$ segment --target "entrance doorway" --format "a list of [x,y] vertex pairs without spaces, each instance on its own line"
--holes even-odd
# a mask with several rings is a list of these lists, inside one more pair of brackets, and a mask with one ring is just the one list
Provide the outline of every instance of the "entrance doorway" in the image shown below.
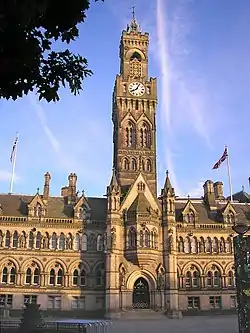
[[135,282],[133,290],[133,302],[132,304],[134,309],[146,309],[150,308],[150,296],[148,283],[144,278],[140,277]]

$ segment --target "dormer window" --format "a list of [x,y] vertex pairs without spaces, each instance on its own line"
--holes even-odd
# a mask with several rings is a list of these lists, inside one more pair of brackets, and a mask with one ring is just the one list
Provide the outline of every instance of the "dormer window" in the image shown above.
[[235,221],[235,216],[234,212],[230,210],[226,215],[225,218],[226,223],[233,224]]
[[185,222],[190,223],[188,224],[193,223],[195,222],[195,215],[193,211],[192,210],[188,210],[190,211],[184,215],[184,218]]
[[35,207],[34,208],[34,217],[41,218],[42,216],[42,207],[40,203],[37,203]]

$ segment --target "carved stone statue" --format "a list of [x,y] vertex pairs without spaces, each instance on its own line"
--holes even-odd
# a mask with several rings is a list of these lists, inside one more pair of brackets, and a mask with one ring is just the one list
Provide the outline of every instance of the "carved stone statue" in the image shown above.
[[159,290],[163,290],[165,286],[164,272],[163,271],[159,271],[161,272],[158,272],[157,281],[157,286]]
[[172,249],[173,251],[174,246],[173,241],[173,237],[171,233],[168,237],[167,242],[167,249],[171,254]]
[[73,248],[73,240],[70,236],[68,239],[67,237],[67,241],[68,249],[72,250]]
[[21,248],[25,248],[26,246],[26,239],[24,235],[22,233],[19,238],[19,247]]
[[111,230],[111,248],[114,248],[116,243],[116,229],[113,227]]
[[201,253],[203,253],[205,250],[204,243],[201,241],[199,244],[199,248]]
[[120,270],[119,277],[120,287],[126,286],[125,285],[125,271],[123,268]]

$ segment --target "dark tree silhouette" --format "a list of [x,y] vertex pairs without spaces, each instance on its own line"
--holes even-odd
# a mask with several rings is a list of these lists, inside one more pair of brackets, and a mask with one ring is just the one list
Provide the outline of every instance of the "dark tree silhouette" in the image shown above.
[[[79,35],[78,25],[83,22],[86,17],[86,12],[89,8],[90,4],[89,0],[15,0],[0,0],[0,98],[12,99],[16,99],[34,90],[38,93],[39,99],[44,99],[48,101],[59,101],[58,89],[62,86],[69,86],[70,91],[75,95],[79,93],[82,88],[82,82],[85,77],[91,75],[92,71],[87,68],[87,60],[78,54],[72,54],[66,47],[65,43],[68,44],[76,39]],[[60,41],[65,45],[65,49],[59,52],[53,51],[53,41]]]
[[34,304],[26,304],[26,306],[23,312],[23,316],[19,327],[19,332],[22,333],[29,333],[42,332],[42,329],[41,329],[44,325],[44,323],[42,315],[40,309],[39,311],[40,305]]

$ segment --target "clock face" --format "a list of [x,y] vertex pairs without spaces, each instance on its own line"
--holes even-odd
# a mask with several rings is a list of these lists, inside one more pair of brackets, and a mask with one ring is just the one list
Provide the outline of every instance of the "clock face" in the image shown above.
[[138,82],[132,82],[131,84],[130,82],[128,89],[131,95],[132,94],[134,96],[140,96],[144,95],[145,91],[145,87],[142,83]]

